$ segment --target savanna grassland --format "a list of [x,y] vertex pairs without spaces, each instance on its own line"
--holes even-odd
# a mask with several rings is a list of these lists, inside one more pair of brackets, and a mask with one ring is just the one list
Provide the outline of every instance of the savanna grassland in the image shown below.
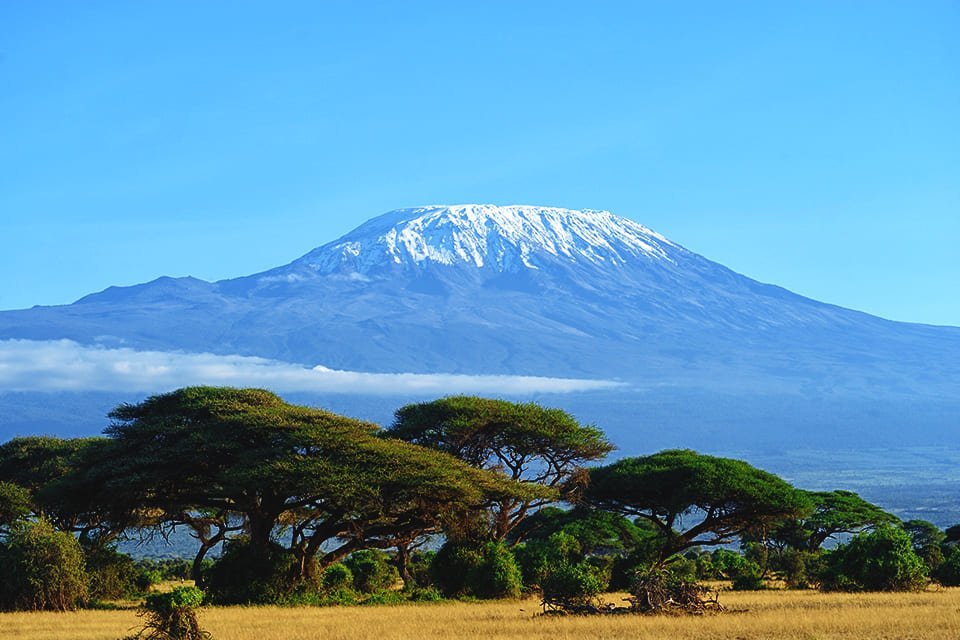
[[[365,607],[212,607],[202,610],[201,623],[217,640],[436,640],[452,638],[479,638],[497,640],[583,640],[587,638],[668,640],[741,639],[824,640],[844,638],[870,640],[889,639],[940,640],[960,637],[960,587],[913,593],[828,594],[812,591],[723,592],[720,599],[727,612],[704,616],[656,616],[626,615],[582,617],[541,616],[538,600],[473,603],[458,602]],[[130,633],[139,622],[133,609],[119,610],[90,610],[67,613],[0,613],[0,637],[36,640],[115,640]]]

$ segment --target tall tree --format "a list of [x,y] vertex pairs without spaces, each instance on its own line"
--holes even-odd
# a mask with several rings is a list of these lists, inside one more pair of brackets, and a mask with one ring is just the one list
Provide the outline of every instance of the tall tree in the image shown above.
[[709,456],[689,450],[667,450],[648,456],[622,459],[610,465],[592,469],[585,500],[593,506],[630,516],[644,518],[656,527],[660,535],[660,563],[690,547],[724,544],[743,534],[746,530],[805,513],[811,507],[805,495],[778,477],[739,460]]
[[496,503],[491,510],[493,539],[503,540],[533,511],[557,498],[570,499],[582,489],[585,475],[581,464],[605,457],[614,448],[599,429],[581,424],[569,414],[559,409],[545,408],[535,403],[520,403],[469,396],[452,396],[430,402],[408,405],[396,410],[394,424],[385,432],[388,436],[449,453],[475,467],[500,471],[514,480],[534,483],[557,491],[531,498],[508,497]]

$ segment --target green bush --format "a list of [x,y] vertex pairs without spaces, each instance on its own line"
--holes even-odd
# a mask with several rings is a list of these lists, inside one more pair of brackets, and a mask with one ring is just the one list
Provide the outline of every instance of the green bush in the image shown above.
[[473,545],[448,542],[440,548],[435,556],[431,565],[431,573],[434,581],[447,597],[461,597],[471,594],[472,577],[482,564],[483,558],[478,549]]
[[397,585],[400,580],[398,571],[390,562],[389,556],[384,551],[369,549],[354,552],[343,562],[352,574],[354,588],[361,593],[370,594],[389,589]]
[[502,598],[516,598],[520,595],[523,583],[522,574],[514,556],[504,544],[499,542],[488,542],[478,546],[448,542],[438,552],[432,565],[432,573],[437,584],[446,595],[453,597],[470,596],[483,599]]
[[563,564],[577,563],[582,559],[581,546],[575,538],[566,532],[559,531],[544,539],[534,539],[514,548],[513,552],[521,570],[524,587],[536,588],[541,586],[553,567]]
[[410,575],[412,584],[404,585],[405,589],[428,588],[432,588],[434,584],[431,570],[431,566],[436,555],[436,551],[425,551],[412,554],[408,567],[408,571]]
[[144,628],[134,636],[130,636],[127,640],[209,640],[211,635],[201,629],[197,617],[197,609],[203,604],[204,594],[200,589],[193,587],[178,587],[169,592],[148,595],[138,614],[145,619]]
[[482,562],[472,577],[472,587],[473,595],[483,599],[506,598],[519,598],[522,588],[522,576],[518,565],[511,551],[502,542],[488,542],[482,549]]
[[878,527],[872,531],[858,534],[847,545],[841,546],[825,555],[823,569],[820,574],[821,588],[825,590],[856,591],[901,591],[920,590],[927,582],[927,568],[924,562],[914,551],[910,536],[900,528],[886,525]]
[[933,576],[942,586],[960,586],[960,547],[956,546],[952,546],[948,551],[944,560],[935,571]]
[[6,545],[0,547],[0,609],[11,610],[73,610],[88,598],[88,581],[85,569],[83,550],[75,537],[68,533],[56,531],[48,521],[42,519],[35,522],[19,522],[13,526],[7,537]]
[[138,570],[133,559],[128,555],[118,552],[115,548],[103,545],[96,544],[83,547],[85,558],[86,569],[89,577],[89,597],[94,600],[102,600],[127,598],[146,590],[139,587],[138,582],[142,572]]
[[257,553],[242,539],[227,543],[223,556],[203,573],[203,585],[213,602],[220,604],[271,604],[284,602],[297,592],[316,593],[319,589],[319,582],[305,582],[299,579],[299,563],[291,552],[277,545],[271,545],[266,552]]
[[135,580],[136,587],[140,593],[149,591],[151,587],[158,584],[164,580],[164,577],[161,571],[154,569],[145,570],[141,569],[138,574]]
[[442,601],[445,599],[442,593],[434,587],[415,587],[409,591],[407,596],[410,602],[437,602]]
[[606,589],[607,584],[588,564],[560,564],[548,572],[542,584],[542,592],[544,605],[568,610],[587,605],[593,604],[598,596]]
[[354,581],[352,570],[342,563],[334,563],[325,569],[321,577],[321,581],[324,591],[330,591],[353,588]]

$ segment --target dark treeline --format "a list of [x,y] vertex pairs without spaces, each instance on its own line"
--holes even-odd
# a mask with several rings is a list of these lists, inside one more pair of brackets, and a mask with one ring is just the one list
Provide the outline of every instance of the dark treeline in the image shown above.
[[[632,592],[632,608],[643,611],[703,606],[701,580],[733,580],[733,588],[758,589],[777,579],[789,587],[840,590],[906,590],[923,588],[931,578],[948,585],[960,584],[960,526],[942,531],[926,521],[902,521],[849,491],[808,492],[741,461],[674,449],[597,466],[614,448],[598,428],[580,424],[566,412],[533,404],[461,396],[402,407],[388,429],[321,410],[288,404],[274,394],[258,389],[191,387],[114,409],[103,438],[22,437],[0,446],[0,609],[70,609],[100,600],[134,595],[164,578],[193,578],[214,603],[349,603],[439,599],[447,597],[502,598],[538,591],[548,607],[577,611],[600,610],[599,595],[612,589]],[[120,539],[169,535],[185,529],[196,539],[196,556],[180,563],[137,563],[114,549]],[[209,552],[223,546],[215,561]]]

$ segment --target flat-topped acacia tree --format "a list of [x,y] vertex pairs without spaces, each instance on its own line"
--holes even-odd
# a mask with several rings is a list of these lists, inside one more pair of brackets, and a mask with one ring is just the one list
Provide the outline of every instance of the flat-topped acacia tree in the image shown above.
[[626,458],[609,465],[590,469],[590,482],[584,497],[587,503],[631,517],[641,517],[652,523],[661,534],[659,563],[691,547],[717,545],[729,542],[746,531],[805,514],[811,506],[806,495],[778,477],[739,460],[703,455],[691,450],[667,450],[649,456]]
[[539,487],[514,482],[501,475],[478,470],[446,454],[398,441],[377,437],[377,426],[318,409],[288,404],[267,390],[214,387],[191,387],[151,397],[136,405],[121,405],[110,414],[113,424],[105,431],[110,440],[101,457],[72,479],[77,487],[85,488],[88,502],[122,510],[136,508],[169,514],[222,512],[242,521],[252,553],[267,553],[282,527],[291,534],[290,550],[299,558],[302,576],[311,573],[316,559],[322,568],[363,547],[393,547],[396,539],[439,530],[445,518],[455,511],[483,508],[492,500],[526,499],[541,492]]
[[513,480],[533,483],[556,490],[558,494],[527,497],[508,496],[492,506],[492,537],[503,541],[529,513],[559,497],[572,499],[582,487],[585,474],[581,464],[605,457],[613,448],[600,429],[582,424],[563,410],[543,407],[535,403],[520,403],[470,396],[452,396],[430,402],[407,405],[396,411],[394,424],[384,433],[389,436],[451,454],[475,467],[501,471]]

